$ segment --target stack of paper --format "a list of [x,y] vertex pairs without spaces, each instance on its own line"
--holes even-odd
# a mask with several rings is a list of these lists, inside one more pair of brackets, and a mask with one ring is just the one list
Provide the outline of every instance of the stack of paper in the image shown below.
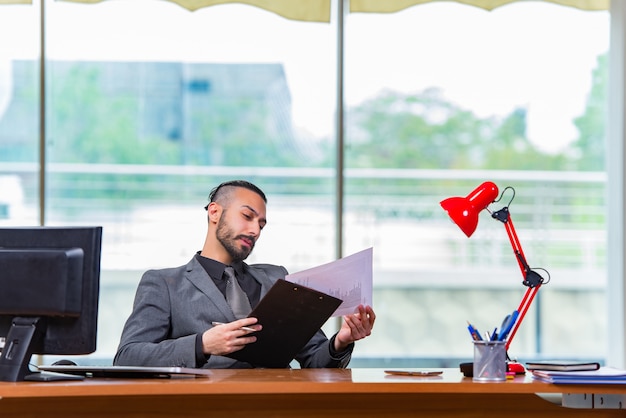
[[533,379],[556,384],[626,384],[626,370],[607,367],[600,367],[599,369],[590,371],[556,371],[538,370],[532,371]]

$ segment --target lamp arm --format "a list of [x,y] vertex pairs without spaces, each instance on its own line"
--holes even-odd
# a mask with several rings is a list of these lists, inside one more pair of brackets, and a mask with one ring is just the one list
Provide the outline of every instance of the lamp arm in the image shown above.
[[519,313],[518,318],[510,332],[505,345],[505,350],[509,351],[508,350],[511,343],[520,325],[523,320],[526,313],[533,301],[536,294],[540,287],[540,285],[532,288],[527,288],[518,308]]
[[517,310],[519,314],[518,318],[510,332],[505,347],[507,351],[516,333],[535,297],[537,292],[543,283],[543,278],[537,273],[530,268],[526,260],[521,244],[519,240],[507,207],[491,214],[493,218],[501,221],[504,225],[523,277],[524,277],[523,284],[528,287],[523,297]]

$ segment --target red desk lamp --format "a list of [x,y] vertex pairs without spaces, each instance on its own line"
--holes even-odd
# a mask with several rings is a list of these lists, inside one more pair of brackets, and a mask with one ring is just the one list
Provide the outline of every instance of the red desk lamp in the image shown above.
[[[440,202],[443,209],[447,211],[451,219],[458,225],[468,238],[473,234],[477,226],[480,212],[485,208],[491,213],[491,217],[502,222],[504,225],[523,277],[522,283],[527,289],[518,308],[519,316],[510,332],[505,345],[507,351],[535,296],[544,281],[543,277],[529,267],[518,238],[507,205],[498,211],[492,212],[487,209],[489,204],[501,201],[502,195],[496,200],[499,192],[497,186],[492,182],[487,181],[481,184],[466,197],[451,197]],[[515,195],[514,188],[508,187],[503,192],[510,189],[513,193],[510,205]]]

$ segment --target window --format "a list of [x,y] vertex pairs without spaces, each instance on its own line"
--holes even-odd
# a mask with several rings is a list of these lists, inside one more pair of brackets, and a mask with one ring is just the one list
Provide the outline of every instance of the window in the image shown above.
[[[375,304],[379,318],[375,335],[359,345],[358,353],[366,357],[364,364],[376,364],[381,359],[425,366],[440,365],[441,357],[450,359],[451,368],[470,354],[466,320],[485,332],[499,326],[502,319],[519,305],[526,289],[503,224],[482,213],[477,232],[468,240],[438,205],[443,198],[466,195],[486,179],[500,186],[502,201],[489,207],[492,211],[504,207],[514,195],[506,186],[516,189],[510,212],[529,264],[551,282],[541,288],[510,348],[510,355],[518,358],[553,357],[602,357],[606,351],[605,338],[606,234],[604,148],[608,38],[608,13],[582,11],[540,2],[521,2],[489,12],[465,5],[435,2],[392,14],[355,14],[348,16],[346,38],[347,145],[346,150],[346,247],[351,250],[366,245],[374,245]],[[582,327],[595,335],[581,342],[575,327]]]
[[[0,210],[0,225],[31,225],[37,223],[38,194],[39,180],[36,171],[38,156],[38,147],[37,134],[39,130],[37,103],[39,84],[37,56],[38,52],[37,27],[36,9],[29,6],[3,5],[0,17],[0,39],[21,39],[24,43],[10,42],[3,42],[0,51]],[[20,60],[29,63],[17,72],[12,63]],[[18,82],[24,87],[18,90],[14,87]]]
[[[389,364],[456,366],[461,358],[471,358],[467,319],[486,332],[517,306],[525,289],[503,226],[483,212],[477,232],[468,241],[439,207],[440,199],[467,194],[485,179],[516,188],[511,213],[530,265],[549,271],[551,282],[542,288],[510,350],[519,359],[548,356],[601,359],[605,357],[607,252],[604,150],[609,12],[588,12],[540,2],[522,2],[487,11],[454,3],[434,2],[391,14],[349,14],[345,23],[345,166],[342,223],[343,255],[374,246],[374,303],[378,318],[374,335],[359,344],[352,363],[353,367]],[[281,264],[294,272],[333,260],[337,253],[336,183],[337,17],[330,24],[292,21],[247,5],[222,5],[190,12],[172,3],[141,0],[92,4],[46,2],[46,225],[102,225],[104,229],[98,351],[92,357],[108,363],[115,352],[142,271],[184,264],[201,247],[204,237],[206,199],[211,188],[223,180],[242,177],[257,183],[268,194],[268,226],[249,261]],[[38,164],[38,71],[37,6],[1,6],[0,39],[19,39],[0,55],[0,124],[0,225],[37,224],[40,207]],[[567,323],[586,328],[593,335],[581,341]]]

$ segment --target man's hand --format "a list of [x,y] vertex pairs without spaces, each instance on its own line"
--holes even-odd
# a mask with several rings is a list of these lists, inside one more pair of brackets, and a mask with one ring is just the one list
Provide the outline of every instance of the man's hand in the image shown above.
[[376,316],[372,308],[369,306],[358,305],[358,312],[343,317],[344,320],[341,328],[335,337],[334,344],[335,350],[339,352],[343,351],[352,343],[370,335],[373,328]]
[[245,318],[228,323],[216,325],[204,332],[202,336],[203,350],[204,354],[215,355],[225,355],[242,349],[245,345],[256,341],[256,336],[245,336],[253,332],[261,330],[262,326],[257,323],[257,318]]

